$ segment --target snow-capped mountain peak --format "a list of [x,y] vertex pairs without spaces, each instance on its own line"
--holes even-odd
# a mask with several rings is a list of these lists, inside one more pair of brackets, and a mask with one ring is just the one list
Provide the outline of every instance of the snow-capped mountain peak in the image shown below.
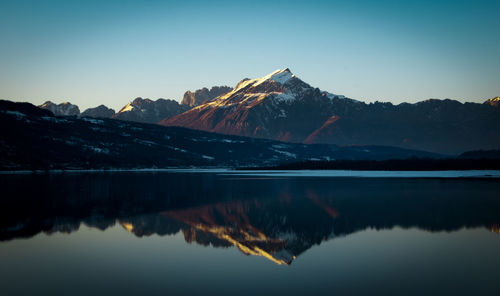
[[288,68],[284,69],[279,69],[275,71],[270,73],[267,75],[260,78],[250,79],[247,78],[240,81],[234,89],[233,92],[237,92],[243,89],[257,87],[263,84],[268,83],[275,83],[281,86],[285,85],[287,82],[296,77]]
[[284,84],[292,78],[296,77],[295,76],[289,69],[290,68],[288,68],[281,70],[279,69],[257,80],[261,80],[255,85],[258,85],[266,81],[272,80],[273,81],[278,83],[282,85]]
[[251,107],[266,99],[274,99],[277,101],[282,101],[291,102],[296,98],[299,93],[312,87],[302,81],[293,74],[288,67],[284,69],[279,69],[259,78],[251,79],[246,78],[240,81],[233,90],[214,99],[204,104],[194,107],[197,109],[220,107],[226,108],[230,106],[243,105]]
[[[289,68],[276,70],[262,77],[251,79],[246,78],[240,81],[233,90],[226,93],[193,108],[195,110],[203,110],[217,108],[242,107],[247,109],[259,106],[261,103],[272,104],[274,109],[275,105],[286,104],[294,104],[295,101],[314,100],[320,95],[315,93],[315,88],[306,83],[294,75]],[[340,99],[344,99],[344,96],[337,95],[326,92],[321,92],[322,96],[331,100]],[[287,112],[280,112],[279,117],[285,117]]]
[[[160,122],[161,125],[180,126],[222,133],[276,139],[284,141],[302,141],[303,137],[298,131],[308,134],[313,131],[334,113],[336,108],[343,108],[352,102],[344,97],[320,91],[295,76],[289,69],[285,68],[270,73],[262,77],[253,79],[244,79],[239,82],[234,89],[211,100],[197,106],[186,112]],[[305,122],[315,122],[307,125]],[[342,106],[335,106],[338,102]],[[287,127],[289,123],[293,128]]]

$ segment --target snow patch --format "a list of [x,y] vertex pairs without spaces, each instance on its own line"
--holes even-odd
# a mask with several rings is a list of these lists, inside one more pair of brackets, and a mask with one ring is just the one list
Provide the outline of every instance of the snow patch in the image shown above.
[[84,121],[89,122],[93,124],[103,124],[104,122],[104,121],[96,119],[86,117],[82,117],[84,118],[80,118]]
[[292,94],[284,92],[279,94],[275,97],[276,100],[284,102],[290,102],[294,100],[295,100],[296,97]]
[[275,152],[279,153],[290,158],[297,158],[296,154],[286,151],[279,150],[270,148],[270,150],[274,151]]
[[227,143],[245,143],[245,141],[240,141],[242,140],[238,141],[229,139],[221,139],[220,142]]
[[68,120],[54,117],[44,116],[40,118],[43,120],[59,123],[64,123],[68,122]]
[[92,151],[96,153],[105,154],[109,154],[110,150],[106,148],[94,147],[96,146],[83,145],[84,150],[87,150]]
[[173,150],[178,151],[185,153],[189,152],[188,151],[183,149],[171,146],[167,146],[168,148]]
[[284,84],[292,78],[296,76],[295,75],[291,73],[289,69],[287,68],[282,70],[280,69],[277,70],[259,79],[255,79],[257,80],[254,86],[260,85],[262,83],[271,80],[283,85]]
[[290,146],[285,144],[276,144],[272,145],[273,148],[280,149],[285,149],[290,148]]
[[26,114],[16,111],[2,111],[2,113],[4,113],[15,116],[18,120],[23,118],[26,117]]
[[346,97],[342,95],[339,95],[326,92],[323,92],[323,94],[325,94],[328,98],[332,100],[335,99],[345,99]]
[[67,145],[74,146],[78,144],[78,143],[74,141],[67,140],[65,141]]
[[134,143],[135,142],[139,144],[150,146],[154,145],[158,145],[158,144],[152,141],[143,140],[139,139],[134,139]]
[[281,118],[287,118],[287,115],[285,110],[281,109],[280,110],[280,114],[278,114],[278,117]]

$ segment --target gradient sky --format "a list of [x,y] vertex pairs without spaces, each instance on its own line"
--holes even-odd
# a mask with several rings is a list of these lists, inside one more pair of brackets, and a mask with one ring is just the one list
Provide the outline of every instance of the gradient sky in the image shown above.
[[136,97],[181,99],[184,91],[219,85],[234,86],[241,78],[263,76],[275,69],[289,67],[299,78],[320,89],[365,101],[413,102],[431,98],[444,98],[480,102],[500,94],[500,1],[312,1],[146,1],[50,1],[0,0],[0,98],[37,104],[51,100],[57,103],[68,101],[79,105],[81,110],[101,104],[117,109]]

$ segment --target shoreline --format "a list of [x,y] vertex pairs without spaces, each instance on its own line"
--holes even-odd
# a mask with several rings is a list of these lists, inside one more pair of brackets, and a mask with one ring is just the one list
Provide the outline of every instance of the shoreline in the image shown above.
[[168,168],[162,169],[153,168],[149,169],[96,169],[74,170],[39,170],[33,171],[29,170],[9,171],[0,171],[0,175],[31,175],[54,174],[74,174],[97,173],[207,173],[243,177],[248,176],[252,177],[256,176],[265,177],[326,177],[347,178],[351,177],[360,178],[440,178],[451,179],[455,178],[494,179],[500,178],[500,170],[442,170],[424,171],[366,170],[258,170],[260,169],[252,170],[247,169],[241,170],[230,168]]

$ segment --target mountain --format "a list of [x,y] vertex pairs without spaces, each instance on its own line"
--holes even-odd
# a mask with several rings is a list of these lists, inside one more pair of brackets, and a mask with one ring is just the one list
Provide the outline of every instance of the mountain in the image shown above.
[[83,117],[104,118],[110,118],[115,114],[114,110],[109,108],[104,105],[99,105],[101,106],[86,109],[85,111],[80,114]]
[[468,150],[495,149],[500,148],[500,130],[491,127],[497,126],[500,110],[487,104],[463,103],[447,99],[443,100],[432,99],[413,104],[403,103],[398,105],[377,102],[368,104],[341,96],[322,91],[309,85],[298,78],[288,69],[278,70],[258,79],[242,79],[233,90],[176,116],[162,120],[158,123],[165,126],[178,126],[219,133],[310,144],[319,143],[342,145],[374,145],[393,146],[451,154],[458,154]]
[[82,116],[98,118],[111,118],[115,113],[115,111],[103,105],[93,108],[87,108],[84,112],[80,113],[79,106],[75,105],[68,102],[64,102],[60,104],[56,104],[50,101],[45,101],[47,102],[37,107],[47,110],[51,111],[54,115],[59,116]]
[[159,99],[155,101],[148,99],[143,99],[139,97],[126,105],[118,112],[112,116],[112,118],[121,120],[148,123],[156,123],[163,119],[172,117],[189,109],[189,106],[181,105],[176,100],[171,100]]
[[230,134],[295,142],[302,142],[306,135],[324,122],[323,117],[330,114],[325,110],[325,106],[331,99],[345,100],[347,99],[326,93],[313,88],[293,75],[289,69],[276,71],[262,78],[256,79],[244,79],[231,91],[208,102],[202,104],[182,114],[160,122],[161,125],[174,126],[180,126],[226,134]]
[[77,105],[74,105],[68,102],[64,102],[59,104],[56,104],[50,101],[46,101],[45,103],[39,106],[40,108],[45,109],[51,111],[54,115],[58,116],[62,116],[79,115],[80,111]]
[[232,90],[232,88],[227,86],[215,86],[210,89],[205,88],[199,89],[194,92],[189,91],[185,91],[181,104],[191,107],[197,106],[206,101],[211,100]]
[[492,98],[484,102],[484,104],[486,104],[494,107],[498,107],[500,103],[500,97],[496,96],[498,97]]
[[335,145],[312,145],[285,143],[268,140],[218,134],[177,127],[165,127],[154,124],[127,122],[105,118],[99,119],[69,116],[54,116],[50,111],[41,109],[28,103],[15,103],[8,101],[0,101],[0,124],[5,127],[0,138],[0,170],[45,169],[91,169],[114,168],[157,168],[197,166],[212,167],[270,166],[284,163],[311,160],[356,159],[371,159],[376,160],[418,157],[441,157],[433,153],[404,149],[372,146],[368,147],[339,147]]

